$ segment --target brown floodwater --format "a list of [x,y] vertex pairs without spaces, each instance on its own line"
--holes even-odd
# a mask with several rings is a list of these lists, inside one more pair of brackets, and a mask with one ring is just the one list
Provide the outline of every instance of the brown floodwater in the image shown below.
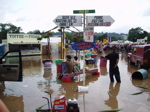
[[[150,112],[150,90],[146,90],[141,94],[135,95],[131,95],[131,94],[139,92],[143,90],[135,85],[141,85],[150,88],[150,70],[147,70],[149,77],[143,80],[132,79],[132,74],[139,69],[134,65],[128,65],[126,54],[120,54],[119,68],[121,77],[121,83],[110,83],[108,71],[109,71],[109,61],[106,67],[100,67],[100,58],[98,64],[98,69],[101,75],[89,75],[86,77],[85,84],[89,88],[88,92],[84,93],[80,93],[76,90],[78,86],[83,86],[82,75],[78,77],[76,80],[68,83],[57,80],[57,71],[55,62],[52,65],[52,71],[44,70],[43,67],[42,60],[49,58],[46,56],[39,56],[23,57],[23,82],[5,82],[5,85],[0,84],[0,98],[6,105],[11,112],[36,112],[36,108],[37,108],[48,103],[46,100],[41,97],[48,97],[50,96],[44,92],[47,91],[52,94],[52,100],[53,102],[56,96],[65,95],[67,99],[70,98],[76,98],[81,112],[96,112],[104,110],[119,109],[123,109],[119,112]],[[53,61],[60,58],[60,54],[53,53],[52,56]],[[111,97],[108,93],[109,89],[110,90]],[[47,105],[42,108],[48,108]]]

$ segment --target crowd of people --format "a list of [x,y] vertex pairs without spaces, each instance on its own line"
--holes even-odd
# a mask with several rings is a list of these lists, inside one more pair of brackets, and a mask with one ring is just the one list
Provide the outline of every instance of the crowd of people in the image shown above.
[[[115,47],[117,51],[123,52],[127,53],[132,51],[134,46],[137,44],[107,44],[105,45],[101,46],[103,47],[96,47],[104,51],[108,51],[113,49]],[[98,50],[98,49],[97,48],[97,50]]]

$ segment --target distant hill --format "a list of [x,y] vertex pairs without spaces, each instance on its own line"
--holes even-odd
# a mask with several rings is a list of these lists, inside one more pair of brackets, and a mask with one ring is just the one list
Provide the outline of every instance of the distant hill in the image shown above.
[[[113,37],[118,37],[125,38],[123,37],[128,36],[128,34],[121,33],[117,33],[113,32],[114,33],[102,32],[95,32],[94,35],[101,35],[106,34],[112,37],[115,36]],[[58,36],[56,35],[61,35],[61,33],[59,32],[52,32],[54,37],[55,35]]]
[[124,38],[124,36],[128,36],[128,34],[120,33],[121,34],[117,33],[114,33],[116,32],[110,33],[107,32],[103,33],[105,32],[98,33],[96,32],[93,34],[97,35],[101,35],[106,34],[112,37],[112,36],[117,37],[118,37]]

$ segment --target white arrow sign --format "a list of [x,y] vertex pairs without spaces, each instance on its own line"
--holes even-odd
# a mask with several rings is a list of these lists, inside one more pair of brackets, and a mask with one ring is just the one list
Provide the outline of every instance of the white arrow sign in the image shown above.
[[68,26],[82,26],[82,16],[73,16],[69,15],[65,15],[63,16],[57,16],[54,20],[53,22],[58,26],[62,27],[65,26],[63,27]]
[[115,20],[110,16],[87,16],[86,19],[87,19],[86,24],[88,26],[111,26],[113,24]]

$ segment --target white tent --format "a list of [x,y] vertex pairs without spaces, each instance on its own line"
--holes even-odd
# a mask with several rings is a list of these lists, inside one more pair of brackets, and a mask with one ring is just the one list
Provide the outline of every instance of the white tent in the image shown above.
[[132,44],[134,42],[127,40],[123,42],[125,43],[123,44]]

